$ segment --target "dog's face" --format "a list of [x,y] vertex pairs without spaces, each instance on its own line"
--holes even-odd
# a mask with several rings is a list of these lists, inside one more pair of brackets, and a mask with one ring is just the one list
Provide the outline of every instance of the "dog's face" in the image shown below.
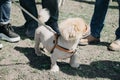
[[60,33],[61,31],[61,34],[65,40],[75,40],[83,37],[83,36],[88,30],[88,24],[87,26],[83,19],[79,18],[70,18],[66,20],[65,20],[61,23],[60,23],[59,27]]

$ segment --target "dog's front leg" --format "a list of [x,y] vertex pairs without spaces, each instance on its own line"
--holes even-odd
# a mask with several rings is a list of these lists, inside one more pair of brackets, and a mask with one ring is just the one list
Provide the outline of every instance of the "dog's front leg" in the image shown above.
[[51,56],[51,71],[56,72],[60,71],[59,70],[59,68],[56,61],[57,61],[57,56],[55,56],[54,52]]
[[71,67],[76,68],[80,67],[79,66],[79,63],[77,63],[78,59],[78,56],[75,52],[75,54],[71,56],[70,61],[70,63]]
[[39,56],[41,56],[41,50],[39,49],[40,39],[39,35],[40,37],[40,35],[36,33],[35,34],[35,47],[34,47],[36,55]]

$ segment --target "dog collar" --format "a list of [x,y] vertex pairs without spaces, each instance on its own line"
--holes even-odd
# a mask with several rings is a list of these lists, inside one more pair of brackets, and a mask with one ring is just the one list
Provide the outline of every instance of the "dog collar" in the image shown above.
[[55,35],[55,40],[53,40],[54,45],[55,44],[52,49],[51,52],[52,53],[53,53],[55,48],[56,48],[64,52],[71,53],[69,54],[73,54],[77,51],[75,50],[70,50],[59,45],[58,44],[58,39],[60,35],[56,34]]

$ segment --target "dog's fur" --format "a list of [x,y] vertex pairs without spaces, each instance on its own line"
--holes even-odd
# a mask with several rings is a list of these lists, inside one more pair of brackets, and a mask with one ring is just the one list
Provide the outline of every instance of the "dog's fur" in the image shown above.
[[[61,34],[58,39],[58,45],[59,45],[70,50],[75,50],[79,42],[80,38],[82,38],[82,34],[83,36],[86,32],[88,28],[88,27],[84,21],[83,19],[79,18],[69,18],[69,19],[62,21],[59,26],[59,31],[60,29]],[[52,29],[48,26],[46,27],[42,25],[40,26],[36,29],[35,36],[35,52],[37,55],[41,55],[41,51],[39,47],[40,43],[41,44],[45,47],[48,52],[50,52],[55,44],[53,42],[55,39],[55,34]],[[59,72],[59,68],[56,62],[58,60],[56,59],[70,58],[70,65],[75,68],[79,67],[79,63],[78,65],[76,58],[77,60],[77,54],[73,54],[62,51],[56,48],[55,48],[53,52],[50,57],[51,59],[51,71],[57,72],[58,70]],[[43,17],[38,18],[43,22],[43,21],[47,21],[49,18],[49,17],[44,20],[40,19],[41,18]],[[48,13],[47,10],[46,12]],[[41,17],[41,14],[40,15]]]

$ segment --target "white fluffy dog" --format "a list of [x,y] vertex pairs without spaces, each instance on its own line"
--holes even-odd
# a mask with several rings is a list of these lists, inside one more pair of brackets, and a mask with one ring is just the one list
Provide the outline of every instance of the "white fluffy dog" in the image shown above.
[[[88,27],[84,21],[83,19],[79,18],[69,18],[69,19],[62,21],[59,26],[59,31],[60,29],[61,35],[59,36],[54,35],[57,34],[48,26],[41,25],[36,29],[35,36],[35,52],[37,55],[41,55],[41,50],[39,46],[41,43],[45,49],[49,52],[52,52],[50,57],[51,61],[51,71],[57,72],[58,70],[59,72],[59,68],[56,62],[58,58],[59,59],[70,58],[70,65],[75,68],[79,67],[79,64],[77,62],[77,54],[75,52],[77,46],[79,42],[79,41],[86,32],[88,28]],[[47,11],[43,9],[42,12],[41,11],[39,15],[40,15],[39,20],[41,20],[43,22],[47,21],[49,18],[48,13]]]

